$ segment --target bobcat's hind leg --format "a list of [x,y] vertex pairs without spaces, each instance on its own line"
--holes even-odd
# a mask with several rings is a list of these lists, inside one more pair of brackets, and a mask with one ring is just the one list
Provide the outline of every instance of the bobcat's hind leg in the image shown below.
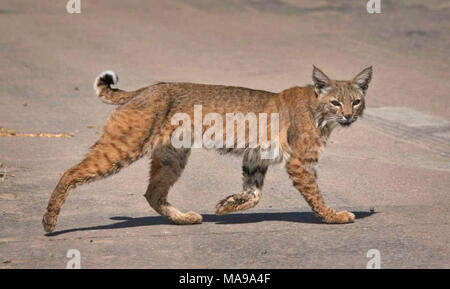
[[[90,151],[82,161],[65,172],[52,193],[42,220],[43,227],[46,232],[52,232],[56,226],[57,220],[61,207],[66,200],[70,192],[76,187],[82,184],[103,178],[118,172],[122,168],[129,165],[147,152],[148,147],[149,129],[150,121],[145,122],[145,125],[137,126],[132,114],[126,111],[118,112],[112,114],[105,127],[104,133],[100,139],[92,147]],[[136,117],[144,122],[145,119],[138,114]]]
[[61,208],[71,191],[78,186],[82,184],[103,178],[118,172],[123,167],[127,166],[140,157],[140,154],[136,153],[134,154],[117,144],[113,143],[97,143],[88,154],[83,161],[73,167],[65,172],[50,197],[47,208],[42,220],[43,225],[45,232],[52,232],[56,225],[58,216]]
[[179,225],[190,224],[198,224],[202,222],[202,217],[197,213],[191,211],[186,213],[183,213],[171,205],[167,200],[168,193],[170,188],[178,179],[181,175],[186,165],[190,153],[190,149],[180,148],[182,149],[176,149],[169,145],[165,145],[154,149],[152,153],[150,179],[147,191],[144,195],[152,208],[156,210],[161,215],[166,217],[174,223]]
[[261,160],[259,154],[250,153],[245,154],[242,167],[243,171],[243,193],[231,195],[218,202],[215,208],[215,212],[217,215],[221,215],[236,211],[240,211],[249,209],[257,205],[262,195],[262,189],[265,175],[268,168],[268,164]]

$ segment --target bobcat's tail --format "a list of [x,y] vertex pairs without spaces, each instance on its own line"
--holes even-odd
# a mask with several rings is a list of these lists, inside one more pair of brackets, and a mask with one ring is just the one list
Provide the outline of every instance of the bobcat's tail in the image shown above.
[[110,104],[121,104],[125,103],[132,98],[138,94],[142,90],[133,91],[129,92],[125,91],[115,88],[111,88],[111,85],[116,85],[118,82],[118,75],[112,71],[108,70],[103,72],[95,79],[94,84],[94,90],[96,91],[96,95],[100,97],[103,102]]

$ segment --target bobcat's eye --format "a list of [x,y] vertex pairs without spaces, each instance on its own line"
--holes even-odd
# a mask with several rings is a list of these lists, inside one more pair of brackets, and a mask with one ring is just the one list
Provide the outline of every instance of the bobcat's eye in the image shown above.
[[331,101],[331,105],[332,104],[335,106],[341,106],[341,103],[335,100]]
[[352,105],[355,106],[359,104],[360,104],[361,100],[360,102],[360,99],[357,99],[353,101]]

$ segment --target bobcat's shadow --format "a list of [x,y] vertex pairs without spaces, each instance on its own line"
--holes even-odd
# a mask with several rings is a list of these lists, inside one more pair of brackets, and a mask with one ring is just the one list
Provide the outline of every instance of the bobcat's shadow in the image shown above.
[[[212,214],[203,214],[203,222],[214,222],[217,224],[235,224],[254,223],[266,221],[283,221],[303,223],[322,224],[326,225],[312,212],[265,212],[263,213],[247,213],[231,214],[219,216]],[[138,227],[152,226],[157,225],[167,225],[172,223],[165,218],[160,216],[152,216],[135,218],[124,216],[110,217],[110,219],[120,221],[112,224],[87,227],[76,228],[58,231],[46,234],[46,236],[55,236],[67,233],[79,231],[104,230]],[[356,219],[361,219],[376,214],[373,212],[357,211],[354,212]]]

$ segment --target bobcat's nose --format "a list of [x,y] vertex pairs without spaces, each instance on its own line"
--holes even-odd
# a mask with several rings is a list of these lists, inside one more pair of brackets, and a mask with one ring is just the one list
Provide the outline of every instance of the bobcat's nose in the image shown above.
[[352,116],[351,114],[346,114],[345,116],[344,114],[344,119],[348,121],[349,120],[353,117]]

